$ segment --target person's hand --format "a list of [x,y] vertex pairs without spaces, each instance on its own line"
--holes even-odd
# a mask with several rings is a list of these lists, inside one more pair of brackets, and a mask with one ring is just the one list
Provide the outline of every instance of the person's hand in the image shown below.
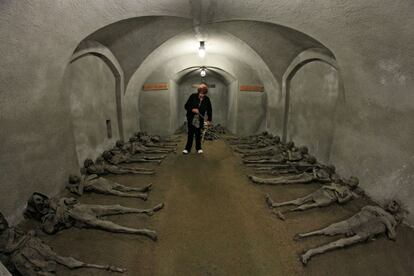
[[198,108],[193,108],[192,111],[193,113],[198,114],[199,114],[199,112]]
[[210,127],[212,125],[210,121],[206,121],[205,124],[206,127]]

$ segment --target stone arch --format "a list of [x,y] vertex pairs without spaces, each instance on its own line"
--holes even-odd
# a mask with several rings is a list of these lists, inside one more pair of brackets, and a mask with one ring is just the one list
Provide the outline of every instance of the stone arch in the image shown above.
[[335,58],[329,54],[325,53],[324,49],[315,48],[311,48],[304,51],[295,57],[285,71],[282,77],[282,97],[284,100],[284,110],[283,123],[282,140],[286,143],[287,137],[290,107],[290,83],[293,77],[301,68],[307,64],[315,61],[319,61],[327,64],[335,68],[338,73],[339,79],[339,99],[344,99],[344,89],[339,69],[337,62]]
[[111,71],[114,75],[116,82],[115,94],[116,100],[117,119],[118,125],[118,129],[121,140],[124,140],[124,135],[122,105],[122,98],[125,92],[125,83],[124,74],[123,70],[118,61],[111,51],[103,45],[98,42],[94,41],[86,41],[82,42],[74,53],[71,58],[70,63],[72,63],[81,58],[88,55],[93,55],[99,57],[109,67]]

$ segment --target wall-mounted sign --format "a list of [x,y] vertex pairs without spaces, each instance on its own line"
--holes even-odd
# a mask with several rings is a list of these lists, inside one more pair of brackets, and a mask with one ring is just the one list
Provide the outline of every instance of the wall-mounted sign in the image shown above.
[[[207,84],[208,88],[214,88],[217,86],[214,84]],[[193,84],[192,87],[194,88],[198,88],[200,84]]]
[[147,83],[143,85],[143,90],[146,91],[163,90],[168,90],[168,83]]
[[244,91],[259,92],[264,92],[264,86],[260,85],[240,85],[240,91]]

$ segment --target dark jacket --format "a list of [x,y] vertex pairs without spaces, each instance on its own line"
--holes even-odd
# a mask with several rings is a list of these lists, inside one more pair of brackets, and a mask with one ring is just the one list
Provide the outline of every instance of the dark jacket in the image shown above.
[[[188,99],[184,107],[187,111],[187,118],[188,122],[192,122],[193,119],[195,114],[192,111],[193,108],[198,108],[200,113],[204,118],[206,114],[208,118],[205,118],[209,121],[212,121],[212,108],[210,100],[208,96],[205,96],[203,100],[200,105],[200,100],[198,96],[198,93],[193,93]],[[200,122],[203,123],[203,118],[200,118]]]

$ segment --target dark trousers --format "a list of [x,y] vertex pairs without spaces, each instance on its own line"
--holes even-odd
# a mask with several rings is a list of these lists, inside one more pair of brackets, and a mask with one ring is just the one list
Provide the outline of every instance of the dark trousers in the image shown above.
[[186,150],[190,152],[192,147],[193,141],[194,136],[195,136],[196,144],[196,149],[197,151],[201,149],[201,128],[197,128],[192,125],[191,120],[188,124],[188,132],[187,143],[185,147]]

